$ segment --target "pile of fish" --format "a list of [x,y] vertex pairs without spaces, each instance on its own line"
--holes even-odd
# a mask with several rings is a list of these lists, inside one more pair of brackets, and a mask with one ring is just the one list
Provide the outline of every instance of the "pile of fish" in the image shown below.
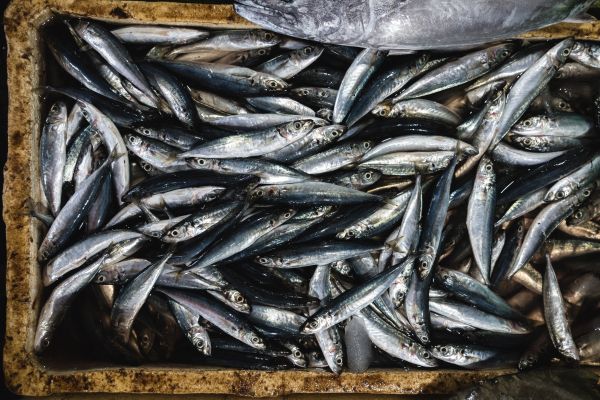
[[379,367],[441,367],[450,365],[475,369],[517,365],[523,369],[557,359],[572,362],[597,360],[600,355],[600,278],[594,257],[600,250],[600,153],[598,146],[599,99],[593,82],[600,78],[600,44],[567,40],[540,43],[506,42],[454,53],[393,55],[383,50],[326,45],[295,39],[263,30],[206,30],[189,27],[133,26],[110,27],[94,21],[72,19],[50,23],[45,39],[51,54],[44,96],[46,117],[39,141],[41,204],[31,204],[31,213],[45,224],[38,255],[45,292],[34,341],[35,352],[45,353],[71,334],[110,359],[134,363],[161,360],[239,368],[327,368],[336,373]]

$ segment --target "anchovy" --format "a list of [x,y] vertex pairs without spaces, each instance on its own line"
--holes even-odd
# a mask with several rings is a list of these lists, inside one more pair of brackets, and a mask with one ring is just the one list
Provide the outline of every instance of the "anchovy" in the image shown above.
[[552,342],[562,356],[568,359],[578,361],[579,357],[576,345],[572,337],[563,298],[559,286],[558,281],[550,260],[549,256],[545,256],[547,260],[546,271],[544,276],[543,291],[544,315]]
[[425,96],[460,85],[478,78],[498,65],[509,57],[515,49],[515,45],[511,43],[507,43],[494,46],[468,54],[454,61],[449,62],[429,72],[422,77],[398,96],[392,100],[395,103],[401,100]]
[[67,154],[66,146],[67,118],[67,108],[64,102],[57,102],[51,106],[43,128],[40,140],[40,172],[42,189],[51,211],[54,216],[58,216],[62,203],[61,199],[63,186],[63,178]]
[[284,53],[257,66],[254,70],[261,72],[268,73],[283,79],[290,79],[309,66],[319,58],[323,52],[323,48],[318,46],[307,46],[300,49],[290,51],[289,53]]
[[574,212],[575,208],[579,206],[591,193],[591,188],[585,188],[574,195],[550,204],[543,208],[533,221],[523,241],[516,259],[508,271],[507,276],[510,277],[526,263],[530,260],[533,255],[557,226],[570,215]]

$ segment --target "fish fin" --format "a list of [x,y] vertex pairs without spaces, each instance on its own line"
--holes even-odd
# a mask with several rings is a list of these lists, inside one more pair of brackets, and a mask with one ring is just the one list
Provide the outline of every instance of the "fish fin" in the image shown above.
[[54,218],[52,215],[46,212],[46,208],[40,202],[36,202],[32,199],[28,197],[25,211],[19,214],[22,215],[28,215],[41,221],[48,228],[53,224]]
[[143,212],[149,222],[158,222],[161,220],[153,214],[148,207],[143,204],[139,199],[133,199],[132,202],[134,204]]
[[567,23],[587,23],[592,22],[598,20],[594,16],[587,13],[582,13],[582,14],[571,16],[563,20],[562,22]]

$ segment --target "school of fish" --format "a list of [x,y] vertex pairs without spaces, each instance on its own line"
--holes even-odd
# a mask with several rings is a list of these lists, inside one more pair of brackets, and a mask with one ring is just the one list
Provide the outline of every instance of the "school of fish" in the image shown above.
[[[30,211],[41,231],[37,256],[45,289],[33,345],[37,354],[49,353],[57,343],[75,337],[97,350],[97,357],[135,364],[163,361],[253,369],[322,368],[337,373],[381,367],[485,369],[503,367],[526,369],[556,360],[569,364],[600,360],[600,276],[595,258],[600,251],[600,99],[596,82],[600,77],[600,44],[567,39],[545,42],[506,41],[439,54],[431,51],[400,55],[381,46],[348,47],[298,39],[262,29],[224,30],[148,25],[113,26],[86,19],[61,19],[48,25],[44,40],[49,51],[39,146],[36,188]],[[579,7],[574,1],[562,1],[560,20]],[[506,38],[490,33],[488,41]]]

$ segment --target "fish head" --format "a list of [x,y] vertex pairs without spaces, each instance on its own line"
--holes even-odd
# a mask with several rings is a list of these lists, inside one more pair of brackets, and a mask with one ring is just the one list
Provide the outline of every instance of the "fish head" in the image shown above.
[[300,331],[303,334],[313,334],[319,332],[324,329],[327,324],[327,318],[323,315],[318,316],[314,316],[305,321],[305,323],[301,326]]
[[148,126],[144,125],[139,125],[134,127],[133,126],[132,130],[137,133],[144,136],[157,139],[161,137],[160,132],[158,129]]
[[511,130],[511,134],[526,135],[532,135],[536,133],[541,133],[542,131],[550,122],[549,118],[545,116],[541,115],[533,116],[520,121],[516,124],[515,124]]
[[455,276],[454,276],[452,271],[440,267],[436,275],[436,280],[443,284],[445,286],[453,286],[455,282]]
[[186,163],[191,167],[198,170],[210,170],[214,171],[219,169],[219,165],[220,163],[219,159],[214,159],[194,157],[192,158],[186,158]]
[[576,210],[568,220],[567,218],[567,224],[570,225],[578,225],[592,218],[593,216],[592,210],[588,207],[584,206]]
[[295,96],[301,99],[311,97],[313,97],[317,95],[317,90],[316,88],[308,87],[302,87],[298,88],[294,88],[289,91]]
[[166,232],[162,238],[163,241],[168,242],[179,242],[191,237],[194,235],[194,223],[195,219],[194,220],[186,221],[170,229]]
[[207,355],[207,356],[211,354],[211,346],[210,342],[206,337],[206,332],[203,328],[194,327],[188,331],[186,335],[190,341],[198,351],[202,354]]
[[323,128],[323,136],[324,134],[326,142],[331,142],[338,139],[344,133],[345,129],[342,125],[330,125],[332,126],[327,126]]
[[356,184],[357,182],[361,186],[368,186],[372,185],[378,181],[382,177],[382,173],[376,170],[372,170],[364,170],[354,174],[351,178],[351,181]]
[[272,227],[276,227],[288,221],[295,215],[296,215],[297,211],[293,209],[287,209],[280,213],[281,214],[276,215],[271,219],[270,223]]
[[244,313],[250,312],[250,306],[244,295],[235,289],[229,288],[223,291],[223,295],[237,311]]
[[435,358],[451,363],[455,363],[458,359],[462,358],[462,354],[464,354],[464,350],[462,350],[459,346],[450,344],[445,344],[443,345],[436,345],[431,348],[431,352]]
[[344,239],[348,240],[358,238],[356,237],[361,237],[367,227],[362,224],[357,224],[346,228],[341,232],[336,235],[336,237],[340,239]]
[[[272,32],[264,30],[250,30],[246,33],[247,39],[252,39],[256,42],[258,42],[266,46],[274,46],[281,42],[281,37],[278,35]],[[264,53],[259,55],[264,55]]]
[[53,103],[49,110],[48,114],[45,120],[46,124],[53,124],[52,128],[56,130],[56,124],[62,121],[66,122],[67,116],[67,107],[65,103],[61,101]]
[[37,327],[35,336],[34,341],[34,349],[35,353],[40,354],[46,350],[51,344],[52,332],[52,328],[44,320],[40,320]]
[[252,330],[243,330],[240,332],[242,337],[243,341],[254,348],[263,350],[266,349],[266,345],[264,341],[257,333]]
[[147,162],[142,160],[141,162],[140,160],[140,166],[147,174],[152,175],[158,174],[160,171],[156,169],[156,168]]
[[[334,33],[339,30],[349,31],[350,29],[359,30],[360,27],[343,25],[346,16],[335,12],[336,2],[318,4],[319,8],[323,8],[325,12],[315,12],[315,3],[311,0],[236,0],[234,6],[237,13],[246,19],[266,28],[286,35],[308,39],[315,39],[319,36],[329,33]],[[367,8],[364,5],[361,9]]]
[[[571,104],[561,97],[555,96],[553,96],[550,102],[552,108],[561,112],[571,113],[575,111],[574,110],[571,105]],[[600,59],[600,54],[598,56]]]
[[394,104],[390,101],[383,101],[374,107],[371,113],[376,116],[381,117],[388,118],[392,118],[392,110],[394,110]]
[[294,51],[291,57],[296,62],[301,62],[307,60],[318,58],[323,52],[323,47],[311,45]]
[[432,352],[427,349],[426,348],[419,345],[417,345],[415,351],[416,356],[419,358],[422,364],[428,367],[434,367],[438,366],[438,363]]
[[256,262],[264,266],[272,268],[278,267],[282,267],[284,262],[284,261],[281,257],[271,256],[257,256],[255,259]]
[[351,149],[351,153],[352,155],[360,157],[361,156],[371,149],[373,144],[373,141],[369,140],[365,140],[354,144]]
[[292,343],[287,343],[283,345],[291,352],[286,358],[296,366],[301,367],[307,367],[307,360],[299,346]]
[[307,119],[305,120],[298,120],[290,122],[281,127],[279,131],[282,136],[288,138],[297,138],[306,135],[309,131],[313,129],[315,125],[314,121]]
[[144,140],[139,136],[132,134],[125,134],[124,137],[127,148],[134,152],[137,152],[141,150],[144,146]]
[[488,48],[486,52],[487,58],[487,63],[493,65],[497,65],[503,62],[507,59],[513,54],[517,47],[517,43],[508,42],[510,43],[506,43],[494,46]]
[[281,193],[281,189],[276,186],[273,185],[269,186],[264,186],[258,187],[250,191],[250,198],[252,201],[256,201],[272,199],[280,197]]
[[[332,122],[333,118],[333,110],[328,108],[323,108],[316,111],[316,116],[328,122]],[[320,124],[323,125],[325,124]]]
[[289,84],[284,81],[284,80],[272,75],[264,73],[256,73],[253,79],[254,83],[263,88],[269,92],[280,92],[288,88]]
[[483,184],[486,188],[490,188],[495,185],[495,179],[496,181],[495,175],[494,166],[493,162],[491,158],[487,156],[483,156],[480,161],[478,168],[477,175],[478,179],[481,179]]
[[571,51],[575,44],[574,38],[567,38],[560,42],[551,49],[546,54],[546,56],[552,63],[557,69],[564,64],[571,53]]

